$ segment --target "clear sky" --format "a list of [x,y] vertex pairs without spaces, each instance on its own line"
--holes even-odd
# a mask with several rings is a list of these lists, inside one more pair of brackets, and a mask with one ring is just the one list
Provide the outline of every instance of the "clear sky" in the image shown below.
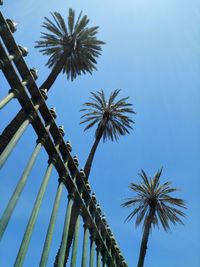
[[[162,181],[172,180],[174,186],[181,189],[177,196],[186,200],[188,208],[185,226],[172,227],[170,233],[165,233],[162,228],[153,230],[150,239],[145,263],[145,267],[200,267],[200,229],[199,196],[200,150],[200,77],[200,3],[196,0],[127,0],[119,1],[94,0],[58,1],[20,0],[16,1],[6,0],[2,9],[4,16],[18,21],[18,31],[14,34],[17,42],[29,48],[29,54],[25,62],[31,67],[36,67],[39,71],[38,86],[45,79],[49,72],[45,65],[47,58],[41,55],[34,47],[34,42],[39,39],[43,17],[48,16],[50,11],[58,11],[66,17],[69,7],[75,8],[77,14],[82,10],[90,19],[90,26],[100,26],[98,37],[107,43],[103,47],[102,55],[98,60],[98,70],[91,75],[80,76],[73,82],[68,81],[63,74],[59,77],[50,93],[47,102],[49,107],[56,106],[58,115],[57,124],[65,124],[66,138],[72,141],[73,153],[79,156],[80,166],[84,166],[85,161],[94,140],[94,129],[83,133],[83,125],[79,125],[81,104],[89,99],[89,92],[103,88],[108,94],[115,89],[121,89],[120,97],[129,96],[136,112],[134,129],[129,136],[123,137],[116,143],[101,143],[96,154],[90,179],[92,188],[104,212],[126,260],[130,267],[136,266],[143,229],[134,227],[134,221],[124,224],[124,220],[131,211],[120,206],[126,197],[130,197],[132,193],[128,187],[131,182],[139,182],[138,173],[142,167],[151,177],[163,166]],[[42,151],[34,168],[16,211],[0,246],[0,266],[12,267],[34,199],[45,170],[46,153]],[[35,137],[30,126],[0,174],[1,183],[0,192],[1,197],[0,212],[1,214],[20,176],[27,158],[33,149]],[[57,182],[57,175],[54,171],[49,185],[25,262],[25,267],[38,266],[40,254]],[[59,245],[67,194],[63,194],[62,201],[48,267],[52,265],[55,254]],[[0,112],[0,128],[1,132],[19,107],[15,101]],[[0,99],[6,94],[9,87],[0,73]]]

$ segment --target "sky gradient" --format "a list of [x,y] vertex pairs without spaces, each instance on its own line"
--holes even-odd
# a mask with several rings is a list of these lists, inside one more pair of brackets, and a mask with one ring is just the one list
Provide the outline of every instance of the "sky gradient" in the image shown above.
[[[49,107],[57,107],[57,125],[64,124],[66,133],[66,140],[72,140],[73,154],[79,157],[80,167],[84,166],[85,161],[94,140],[94,129],[83,133],[84,126],[79,124],[81,104],[88,100],[91,92],[103,88],[107,94],[116,89],[121,89],[119,97],[129,96],[136,112],[132,119],[135,121],[134,128],[130,135],[123,137],[117,142],[100,143],[94,162],[90,178],[92,190],[96,192],[97,198],[105,214],[129,267],[136,267],[142,233],[142,229],[134,226],[135,221],[124,224],[124,220],[131,211],[120,206],[124,199],[133,195],[128,186],[132,182],[139,182],[138,173],[142,167],[151,177],[163,166],[162,182],[171,180],[173,185],[181,190],[176,196],[185,199],[188,207],[185,226],[172,227],[170,233],[165,233],[162,228],[153,230],[150,239],[145,263],[145,267],[200,267],[199,241],[200,235],[199,223],[200,219],[199,207],[200,139],[200,77],[200,29],[200,3],[196,0],[139,0],[109,1],[87,0],[83,1],[61,0],[56,1],[22,0],[14,1],[6,0],[1,9],[5,17],[14,19],[18,24],[18,31],[14,34],[16,42],[29,48],[29,54],[26,60],[28,66],[37,68],[39,72],[38,85],[42,83],[49,73],[49,69],[45,65],[47,58],[43,56],[34,47],[34,42],[39,39],[44,16],[49,16],[49,11],[58,11],[66,18],[68,10],[71,6],[78,13],[82,10],[90,19],[90,26],[99,26],[98,38],[106,42],[101,55],[98,60],[98,70],[91,75],[80,76],[73,82],[68,81],[64,75],[60,75],[50,93],[47,102]],[[32,173],[4,237],[0,245],[0,266],[11,267],[15,258],[29,214],[45,169],[46,153],[42,151]],[[1,214],[19,178],[25,164],[35,144],[35,136],[30,126],[0,173],[1,184],[0,191],[1,198],[0,209]],[[45,231],[49,216],[57,182],[57,175],[54,171],[49,185],[25,262],[24,267],[37,266],[44,238]],[[67,194],[63,194],[54,240],[48,265],[51,266],[60,241],[62,221]],[[20,107],[15,100],[0,112],[0,130],[1,132]],[[0,72],[0,99],[4,96],[10,88]]]

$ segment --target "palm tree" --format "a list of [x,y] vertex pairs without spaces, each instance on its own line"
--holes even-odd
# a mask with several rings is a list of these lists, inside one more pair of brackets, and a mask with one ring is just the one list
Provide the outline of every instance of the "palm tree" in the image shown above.
[[116,101],[116,99],[120,91],[121,90],[116,90],[110,94],[108,101],[106,101],[105,94],[103,90],[97,91],[97,93],[91,92],[91,98],[90,96],[91,101],[83,104],[86,107],[80,110],[86,112],[82,117],[81,125],[83,123],[88,123],[84,130],[84,131],[89,129],[95,125],[98,125],[95,134],[95,140],[88,157],[84,169],[87,179],[89,176],[90,172],[95,153],[98,145],[102,137],[104,142],[108,140],[115,141],[122,135],[129,134],[129,130],[132,129],[131,124],[135,122],[127,115],[131,113],[135,113],[132,108],[132,104],[126,102],[129,97],[125,97],[121,99]]
[[41,38],[42,39],[36,42],[36,48],[40,48],[40,52],[45,55],[50,56],[47,62],[47,66],[52,69],[50,74],[40,87],[49,90],[52,85],[59,74],[62,72],[67,74],[67,79],[75,80],[76,76],[88,72],[91,74],[94,69],[96,70],[96,59],[101,53],[101,45],[105,43],[101,41],[96,38],[98,27],[88,27],[89,20],[86,15],[82,16],[82,11],[79,15],[77,20],[75,22],[75,11],[70,8],[68,15],[68,24],[66,24],[63,18],[60,13],[56,12],[51,13],[53,19],[51,20],[45,17],[45,21],[42,26],[47,30],[47,33],[42,32]]
[[[56,12],[51,13],[52,17],[52,21],[46,17],[42,26],[48,31],[41,34],[41,40],[36,42],[36,48],[39,48],[43,54],[49,56],[47,63],[47,66],[52,70],[40,87],[49,91],[58,76],[61,72],[66,73],[68,79],[74,80],[77,76],[88,72],[91,74],[94,69],[96,69],[96,59],[101,53],[101,46],[105,43],[95,38],[98,31],[98,27],[88,27],[89,20],[86,15],[82,16],[82,11],[75,21],[75,11],[70,8],[68,14],[67,25],[60,13]],[[0,152],[3,151],[12,137],[16,132],[25,118],[25,113],[21,110],[5,129],[0,137]]]
[[[116,140],[117,141],[120,136],[129,133],[129,129],[132,129],[133,120],[130,119],[127,114],[131,113],[135,113],[132,108],[132,104],[126,102],[129,97],[123,98],[117,101],[116,100],[120,90],[116,90],[110,94],[108,101],[106,101],[104,90],[100,90],[95,93],[91,91],[91,101],[83,104],[86,108],[81,109],[81,111],[86,112],[81,118],[83,119],[80,123],[89,123],[85,128],[85,130],[89,129],[97,123],[97,127],[95,135],[95,140],[85,165],[84,169],[87,179],[89,176],[93,159],[98,145],[102,137],[104,141],[110,140],[112,141]],[[69,254],[69,250],[72,242],[75,226],[79,211],[73,205],[72,212],[72,216],[70,222],[70,227],[65,257],[65,264],[67,263],[67,259]],[[56,267],[59,253],[59,249],[53,266]]]
[[179,217],[185,217],[185,215],[180,209],[174,208],[177,207],[186,209],[186,205],[184,200],[170,196],[169,194],[178,191],[176,188],[171,187],[171,182],[165,182],[164,184],[160,184],[160,178],[162,171],[162,169],[156,173],[156,175],[152,178],[148,178],[145,172],[141,170],[140,176],[142,180],[139,184],[131,183],[130,186],[131,190],[132,190],[138,194],[132,198],[127,199],[122,205],[124,207],[133,207],[133,210],[126,219],[126,221],[131,220],[136,215],[136,226],[140,225],[143,221],[143,235],[141,243],[140,252],[138,263],[137,267],[143,267],[145,255],[146,253],[149,234],[153,226],[159,226],[160,222],[165,231],[169,231],[170,227],[169,223],[171,222],[175,225],[179,223],[183,225],[183,221]]

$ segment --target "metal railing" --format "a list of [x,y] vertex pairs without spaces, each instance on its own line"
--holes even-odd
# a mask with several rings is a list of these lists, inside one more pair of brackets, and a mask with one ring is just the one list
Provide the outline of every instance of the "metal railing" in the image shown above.
[[[62,193],[65,187],[68,197],[68,202],[66,208],[66,213],[63,219],[63,230],[61,244],[56,259],[56,266],[65,266],[67,245],[71,245],[71,262],[67,262],[71,267],[76,266],[77,250],[81,247],[78,243],[78,236],[80,224],[80,218],[82,218],[84,230],[83,237],[81,266],[86,267],[88,257],[89,261],[89,266],[128,267],[100,207],[97,203],[95,193],[91,194],[90,186],[82,169],[78,170],[78,158],[71,155],[72,148],[69,141],[64,142],[64,130],[62,126],[58,127],[55,121],[56,117],[55,109],[49,109],[45,102],[47,96],[45,88],[40,90],[35,81],[37,77],[35,69],[29,69],[23,57],[27,55],[27,50],[16,44],[12,33],[15,31],[15,24],[9,19],[5,20],[1,12],[0,14],[0,67],[11,89],[5,97],[0,102],[0,109],[3,109],[15,97],[20,104],[25,115],[23,122],[18,130],[12,137],[7,145],[0,154],[0,168],[3,168],[5,162],[8,158],[29,125],[31,125],[38,137],[35,147],[16,187],[0,219],[0,241],[4,236],[4,234],[26,183],[42,147],[44,147],[49,159],[47,167],[39,190],[17,254],[14,265],[16,267],[23,266],[33,231],[48,183],[53,168],[55,168],[59,177],[57,189],[55,196],[50,219],[43,248],[39,265],[41,267],[47,266],[47,262],[50,250],[56,220]],[[75,224],[75,229],[73,233],[70,233],[70,223],[73,209],[73,205],[78,215]],[[69,234],[73,234],[73,244],[69,243]],[[96,263],[94,257],[94,252],[96,246]],[[90,250],[88,251],[88,240],[90,240]]]

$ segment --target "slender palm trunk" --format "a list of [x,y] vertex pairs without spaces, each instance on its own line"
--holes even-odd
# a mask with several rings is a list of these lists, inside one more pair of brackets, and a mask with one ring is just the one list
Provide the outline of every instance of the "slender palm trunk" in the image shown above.
[[102,124],[100,126],[96,136],[95,141],[92,147],[86,162],[84,169],[85,174],[88,180],[89,176],[91,169],[92,164],[96,150],[99,143],[102,137],[104,131],[105,123],[107,122],[102,122]]
[[62,69],[66,59],[66,57],[64,54],[60,59],[55,65],[47,78],[40,87],[40,89],[47,89],[47,91],[49,91],[55,81],[60,73],[61,73]]
[[[72,216],[71,216],[69,232],[67,244],[65,257],[65,261],[64,266],[67,264],[68,256],[69,258],[69,253],[73,238],[75,229],[76,221],[78,217],[79,213],[79,212],[73,205],[72,212]],[[88,177],[90,173],[91,167],[95,152],[103,134],[104,128],[102,123],[96,136],[95,141],[93,145],[87,160],[85,166],[84,170],[86,175],[86,177]],[[59,249],[56,256],[54,264],[54,267],[57,267],[57,264],[59,252],[60,248]]]
[[[8,144],[13,136],[17,131],[25,119],[26,117],[26,115],[22,108],[13,119],[4,130],[0,136],[0,154],[1,154]],[[40,89],[47,89],[48,92],[62,70],[63,65],[66,58],[65,59],[65,55],[61,57],[61,58],[56,64],[53,68],[49,75],[42,85],[41,84]]]
[[153,219],[155,212],[155,211],[153,208],[151,209],[146,221],[144,229],[143,234],[142,240],[140,248],[140,253],[137,267],[143,267],[144,265],[144,261],[146,253],[148,240],[151,227]]
[[[84,169],[87,179],[89,176],[92,164],[93,159],[98,145],[100,141],[103,134],[104,129],[106,121],[103,121],[99,127],[98,132],[96,136],[95,141],[92,147],[85,165]],[[70,249],[74,235],[75,228],[77,217],[78,219],[79,212],[73,205],[72,209],[72,213],[70,222],[70,226],[69,231],[67,243],[64,266],[66,266],[69,255]],[[59,255],[60,247],[59,249],[56,256],[54,264],[54,267],[57,267],[58,255]]]

